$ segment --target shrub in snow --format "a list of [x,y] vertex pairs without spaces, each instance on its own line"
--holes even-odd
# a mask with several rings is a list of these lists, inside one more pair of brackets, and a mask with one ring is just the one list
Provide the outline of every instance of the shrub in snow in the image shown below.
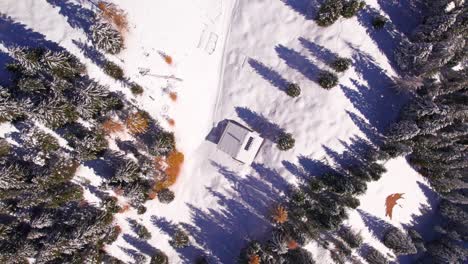
[[159,250],[151,257],[151,259],[150,264],[168,264],[169,262],[168,256],[163,252]]
[[342,72],[347,71],[351,64],[351,60],[347,58],[343,58],[339,57],[332,62],[331,66],[334,70],[338,72]]
[[324,88],[328,90],[334,87],[338,84],[338,79],[337,75],[333,73],[328,71],[323,71],[325,72],[320,73],[318,80],[319,85]]
[[163,203],[167,204],[173,201],[175,197],[174,192],[167,188],[165,188],[158,192],[158,198],[161,203]]
[[147,210],[147,208],[145,206],[141,205],[139,207],[138,205],[137,212],[139,214],[144,214]]
[[145,226],[139,223],[135,220],[134,219],[130,219],[129,222],[130,226],[140,239],[142,239],[147,240],[151,238],[151,234]]
[[365,256],[366,261],[370,264],[388,264],[389,262],[387,258],[381,253],[377,250],[375,248],[371,247],[369,250],[369,251]]
[[98,48],[103,50],[111,54],[116,54],[120,52],[123,47],[123,39],[119,32],[113,28],[111,24],[99,21],[91,27],[91,37],[93,42]]
[[391,227],[385,232],[383,240],[383,243],[389,248],[397,255],[404,255],[413,254],[417,253],[416,249],[413,243],[409,237],[399,229],[395,227]]
[[157,156],[160,155],[166,155],[174,151],[175,149],[175,138],[173,133],[164,131],[162,131],[156,135],[156,140],[154,146],[152,147],[151,148],[149,152],[153,155]]
[[189,246],[190,243],[188,234],[183,230],[179,228],[178,228],[174,234],[174,237],[171,239],[170,244],[175,248],[184,248],[188,246]]
[[283,206],[279,205],[275,207],[272,214],[272,217],[275,223],[280,224],[281,224],[285,223],[288,219],[288,212],[286,208]]
[[317,24],[320,26],[329,26],[331,25],[338,20],[341,14],[343,7],[343,5],[342,0],[326,0],[320,7],[320,8],[315,19]]
[[375,29],[382,29],[385,25],[387,22],[387,18],[381,15],[377,15],[379,16],[374,17],[372,21],[372,24]]
[[287,95],[288,95],[292,97],[296,97],[300,95],[301,91],[301,90],[298,84],[293,83],[289,83],[286,91]]
[[138,84],[134,83],[132,84],[131,85],[130,89],[132,93],[132,94],[137,95],[139,95],[143,93],[144,92],[143,87]]
[[340,237],[352,248],[359,248],[361,245],[363,241],[363,239],[359,232],[358,234],[352,230],[348,227],[343,227],[339,232]]
[[110,61],[106,61],[106,62],[103,67],[104,72],[108,75],[117,80],[122,80],[124,77],[124,73],[122,68],[118,65]]
[[144,133],[148,130],[149,126],[149,119],[147,113],[140,111],[139,111],[128,116],[128,117],[125,122],[127,127],[132,134],[136,134],[136,135]]
[[343,7],[341,14],[343,17],[348,18],[355,16],[360,9],[364,8],[365,4],[365,2],[364,1],[352,0],[350,1],[348,1],[344,2]]
[[277,146],[280,150],[285,151],[290,149],[294,147],[295,143],[295,139],[293,138],[292,134],[288,133],[282,133],[279,137],[277,141]]

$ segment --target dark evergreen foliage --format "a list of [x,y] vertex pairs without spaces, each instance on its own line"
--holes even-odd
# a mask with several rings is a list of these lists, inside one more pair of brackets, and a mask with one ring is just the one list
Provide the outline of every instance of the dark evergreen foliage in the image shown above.
[[123,70],[120,66],[115,63],[107,60],[103,67],[104,72],[108,75],[117,80],[123,80],[124,78],[124,74]]
[[338,57],[332,62],[331,66],[335,71],[340,72],[342,72],[347,71],[351,64],[351,60],[350,59]]
[[277,146],[279,150],[285,151],[290,149],[293,148],[295,143],[295,139],[293,138],[292,134],[288,133],[282,133],[278,138],[277,142]]
[[350,18],[356,15],[359,10],[365,7],[365,2],[363,1],[353,0],[349,0],[351,1],[345,1],[343,4],[343,8],[341,12],[341,15],[345,18]]
[[163,252],[159,250],[158,250],[155,255],[154,254],[151,258],[150,264],[168,264],[169,262],[168,256]]
[[338,84],[338,78],[336,74],[328,71],[324,71],[320,73],[318,80],[319,85],[325,89],[329,90],[330,89],[334,87]]
[[175,197],[174,192],[173,192],[167,188],[165,188],[158,192],[158,198],[161,203],[163,203],[167,204],[173,201]]
[[290,97],[298,97],[301,93],[301,89],[299,85],[295,83],[289,83],[286,92]]
[[342,0],[326,0],[320,7],[315,19],[317,24],[324,27],[332,25],[335,22],[340,18],[342,10],[343,10],[343,4]]
[[[51,51],[46,49],[15,47],[9,51],[15,60],[8,68],[14,76],[12,85],[8,87],[0,87],[0,122],[13,122],[18,130],[15,140],[21,144],[10,145],[7,140],[0,138],[0,209],[2,221],[0,221],[0,263],[22,263],[28,258],[33,258],[39,263],[121,263],[100,250],[105,244],[114,242],[120,232],[120,228],[112,225],[113,215],[121,210],[115,198],[104,195],[101,206],[90,205],[83,197],[83,188],[72,179],[81,162],[105,162],[114,172],[96,192],[101,193],[109,188],[123,190],[123,194],[129,198],[131,205],[141,208],[154,184],[152,177],[155,169],[144,165],[149,158],[143,154],[149,146],[136,148],[134,154],[137,160],[122,160],[121,155],[109,150],[106,135],[99,129],[102,118],[111,115],[124,116],[121,111],[128,111],[129,104],[86,76],[84,66],[78,59],[65,51]],[[134,227],[140,239],[148,239],[150,234],[144,226],[135,223]],[[175,149],[173,136],[166,136],[163,154],[169,149]],[[67,146],[63,147],[57,139],[57,134],[66,140]],[[166,135],[164,131],[156,126],[156,122],[151,121],[158,133]],[[137,255],[135,261],[145,261],[145,255]],[[37,122],[53,130],[54,134],[35,123]],[[80,119],[90,125],[85,127],[76,121]]]
[[170,242],[171,245],[175,248],[184,248],[188,246],[189,246],[190,242],[188,234],[183,230],[180,228],[178,228],[175,232]]

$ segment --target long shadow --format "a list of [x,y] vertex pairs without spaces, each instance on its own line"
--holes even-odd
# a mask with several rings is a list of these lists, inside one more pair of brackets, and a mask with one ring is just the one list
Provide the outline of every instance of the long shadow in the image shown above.
[[423,18],[422,9],[423,11],[422,1],[398,0],[399,1],[391,0],[378,0],[380,7],[389,17],[396,29],[401,32],[407,36],[420,24]]
[[59,45],[53,42],[46,40],[45,36],[30,29],[25,25],[14,21],[9,17],[0,16],[0,43],[1,43],[8,48],[11,48],[17,46],[38,47],[47,48],[54,51],[59,51],[64,50]]
[[296,51],[292,49],[286,47],[282,45],[277,45],[275,49],[279,57],[290,67],[296,70],[312,81],[316,81],[317,77],[321,70],[311,62],[307,57]]
[[249,59],[249,63],[252,68],[261,76],[271,84],[276,87],[281,91],[285,92],[288,84],[288,81],[285,79],[277,72],[271,68],[258,61],[253,59]]
[[89,37],[90,33],[90,29],[95,19],[96,15],[93,11],[73,2],[69,0],[47,0],[48,3],[55,7],[59,7],[59,13],[68,19],[67,21],[72,28],[82,29]]
[[362,219],[370,230],[372,234],[380,240],[384,239],[383,238],[384,233],[388,228],[392,226],[392,225],[381,219],[364,211],[360,209],[357,209],[357,211],[360,215]]
[[[198,227],[183,223],[180,223],[179,226],[176,224],[163,218],[159,218],[154,215],[151,219],[152,223],[159,228],[165,233],[173,238],[174,233],[181,227],[194,239],[196,234],[200,231]],[[179,257],[181,257],[184,263],[192,263],[199,257],[207,254],[204,250],[191,244],[184,248],[174,248],[179,253]],[[194,240],[201,245],[203,245],[205,241]],[[195,208],[191,205],[187,205],[192,209]]]
[[383,29],[378,30],[373,28],[372,24],[373,18],[381,14],[379,11],[371,7],[368,6],[362,10],[358,14],[358,22],[365,27],[367,32],[377,45],[379,49],[387,58],[394,69],[397,69],[396,64],[394,57],[394,52],[400,43],[405,37],[392,23],[388,22]]
[[276,142],[277,137],[284,132],[284,129],[280,128],[279,125],[273,123],[269,121],[266,117],[251,110],[245,107],[236,107],[235,109],[239,117],[252,129],[258,133],[264,138],[274,142]]
[[366,137],[369,141],[375,145],[377,145],[382,142],[383,138],[383,134],[381,133],[366,120],[360,116],[355,113],[346,110],[346,112],[355,125],[358,127],[361,132],[363,132]]
[[319,7],[321,1],[315,0],[281,0],[284,4],[288,6],[295,11],[302,15],[307,19],[310,20],[314,19],[314,18]]
[[158,250],[152,246],[147,242],[138,238],[128,234],[124,234],[123,237],[124,240],[131,245],[137,249],[141,252],[147,255],[151,256],[155,254]]
[[[262,239],[272,228],[269,218],[271,207],[281,200],[282,194],[290,187],[277,171],[257,163],[253,164],[254,169],[261,178],[248,175],[244,177],[222,165],[212,162],[212,164],[229,183],[235,196],[227,195],[216,190],[208,188],[209,194],[215,198],[220,208],[203,210],[192,204],[188,205],[191,210],[192,224],[181,224],[202,249],[196,248],[191,251],[180,252],[184,260],[188,263],[204,253],[212,263],[233,263],[238,256],[241,249],[245,247],[252,239]],[[165,221],[158,220],[152,222],[169,234],[174,231],[174,225]]]
[[435,232],[433,227],[441,224],[441,220],[437,213],[437,209],[440,202],[439,196],[434,190],[430,189],[427,185],[417,182],[418,185],[424,194],[428,201],[429,205],[432,205],[432,207],[425,205],[421,208],[422,213],[418,216],[413,215],[412,222],[405,227],[414,229],[419,232],[425,241],[432,241],[436,236]]
[[13,75],[10,71],[4,70],[4,69],[7,64],[13,62],[14,60],[8,54],[1,51],[0,52],[0,85],[5,86],[9,86],[13,84],[13,79],[12,81]]
[[99,67],[103,67],[107,60],[103,54],[92,46],[87,44],[80,41],[72,40],[72,41],[83,53],[83,54]]
[[366,118],[370,126],[376,129],[376,132],[383,133],[388,126],[398,118],[399,112],[402,107],[407,101],[408,97],[402,93],[399,94],[393,86],[393,82],[369,55],[356,53],[353,57],[355,62],[355,70],[368,85],[364,85],[353,79],[350,79],[357,90],[351,89],[343,85],[341,87],[345,95],[359,112]]
[[335,60],[338,56],[339,55],[326,48],[322,46],[312,42],[300,36],[299,40],[303,47],[304,47],[311,52],[313,56],[319,59],[328,65],[329,65],[333,62],[334,58]]

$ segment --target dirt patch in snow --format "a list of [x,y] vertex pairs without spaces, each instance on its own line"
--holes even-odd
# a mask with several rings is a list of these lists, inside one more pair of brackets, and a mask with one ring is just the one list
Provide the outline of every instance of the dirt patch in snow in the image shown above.
[[386,216],[388,216],[391,220],[394,206],[398,204],[397,203],[398,200],[403,198],[404,193],[396,193],[388,196],[387,196],[385,204],[386,208]]

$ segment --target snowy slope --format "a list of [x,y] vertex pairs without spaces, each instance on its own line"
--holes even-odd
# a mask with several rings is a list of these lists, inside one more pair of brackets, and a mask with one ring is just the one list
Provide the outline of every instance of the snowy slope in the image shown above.
[[[316,2],[285,0],[192,0],[119,0],[113,1],[127,12],[130,24],[123,52],[115,56],[105,56],[123,67],[127,77],[143,86],[145,93],[135,98],[127,88],[109,78],[80,47],[89,43],[86,34],[85,11],[94,8],[90,1],[1,0],[0,12],[8,17],[1,20],[0,47],[28,43],[56,43],[80,58],[87,66],[90,76],[116,90],[122,91],[136,104],[158,119],[165,128],[175,131],[178,147],[185,155],[185,163],[178,181],[172,188],[177,198],[167,206],[154,200],[147,202],[147,212],[139,216],[134,208],[115,217],[124,232],[115,243],[106,247],[107,251],[127,262],[132,262],[132,250],[151,255],[156,248],[165,251],[173,263],[186,263],[204,253],[217,262],[231,264],[248,239],[260,239],[269,227],[268,213],[272,205],[281,200],[290,183],[295,184],[306,173],[318,175],[325,163],[336,167],[346,160],[346,153],[357,151],[362,138],[372,141],[396,115],[406,99],[389,86],[390,79],[397,74],[392,68],[391,49],[398,39],[398,34],[391,30],[375,33],[369,26],[370,8],[356,18],[342,19],[329,28],[320,28],[306,15],[319,7]],[[347,224],[363,232],[367,243],[385,252],[389,251],[376,239],[375,229],[369,226],[372,219],[399,226],[412,224],[413,219],[422,214],[421,208],[434,202],[424,180],[410,168],[403,158],[387,162],[388,173],[379,181],[370,184],[367,193],[361,197],[359,210],[351,212]],[[296,140],[295,149],[281,153],[272,142],[265,143],[253,166],[243,166],[217,150],[214,144],[220,121],[231,119],[246,124],[270,140],[283,129],[293,134]],[[353,68],[340,75],[340,85],[330,91],[322,90],[315,81],[319,71],[327,68],[331,52],[353,59]],[[195,247],[176,251],[168,243],[175,223],[180,223],[190,232]],[[128,225],[128,218],[136,219],[150,229],[153,238],[145,242],[136,240]],[[393,193],[406,193],[400,207],[394,207],[394,220],[385,219],[385,196]],[[302,95],[292,100],[282,90],[287,82],[296,82],[302,87]],[[309,247],[319,263],[332,263],[328,253],[313,243]],[[92,168],[80,167],[78,178],[87,178],[96,186],[99,182]],[[375,10],[388,11],[382,1],[371,0],[366,3]],[[170,66],[162,59],[160,52],[170,55],[174,61]],[[169,97],[168,92],[177,92],[178,98],[174,103]],[[172,128],[167,121],[170,117],[176,121]]]

